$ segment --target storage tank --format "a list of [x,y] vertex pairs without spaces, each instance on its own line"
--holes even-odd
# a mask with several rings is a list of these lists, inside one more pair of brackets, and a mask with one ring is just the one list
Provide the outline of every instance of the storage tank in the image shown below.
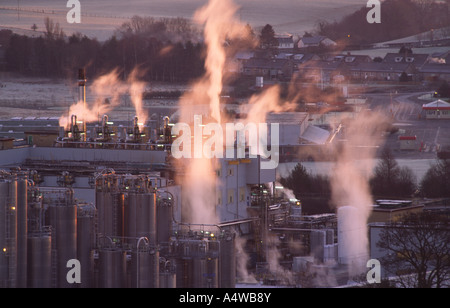
[[0,179],[0,258],[0,287],[5,288],[12,288],[16,287],[17,271],[17,200],[17,180],[15,176],[10,175],[6,175]]
[[134,238],[147,237],[151,244],[156,244],[156,195],[153,193],[141,193],[129,192],[125,198],[124,215],[125,237]]
[[172,203],[165,199],[161,199],[158,203],[156,210],[157,220],[157,243],[160,244],[169,242],[170,237],[172,233],[173,213],[173,208]]
[[192,284],[191,288],[218,288],[218,259],[206,256],[201,256],[193,259],[192,270],[191,276],[193,274]]
[[81,266],[81,282],[79,286],[83,288],[93,288],[94,258],[95,236],[95,208],[91,205],[77,205],[77,258],[80,262]]
[[28,190],[28,180],[26,174],[19,174],[17,185],[17,288],[25,288],[27,285],[27,240],[28,230],[27,226]]
[[99,271],[98,284],[99,288],[122,288],[126,287],[126,251],[119,248],[103,248],[99,250]]
[[185,239],[181,240],[175,244],[178,257],[175,261],[176,263],[176,274],[177,288],[219,288],[219,242],[215,241],[210,242],[208,239],[196,239]]
[[123,236],[123,226],[124,196],[122,193],[110,191],[96,191],[96,203],[98,219],[98,233],[103,235],[110,236]]
[[130,272],[131,270],[131,288],[159,288],[159,253],[155,247],[150,247],[148,248],[141,248],[137,251],[136,249],[132,250],[131,255]]
[[51,234],[48,232],[43,232],[41,233],[36,233],[29,236],[27,240],[28,252],[27,261],[28,265],[27,270],[27,287],[32,288],[48,288],[52,287],[51,241]]
[[77,259],[77,208],[73,201],[73,191],[70,189],[52,189],[54,190],[43,191],[44,195],[44,203],[49,204],[48,215],[48,223],[52,228],[52,249],[54,250],[56,263],[56,273],[57,277],[56,282],[56,287],[62,288],[69,287],[73,287],[74,285],[67,282],[67,262],[72,259]]
[[176,268],[174,264],[174,261],[168,260],[164,258],[160,258],[160,264],[159,269],[160,267],[159,279],[160,277],[159,283],[159,287],[162,288],[175,288],[177,287],[176,280]]
[[354,265],[359,267],[368,260],[368,241],[366,224],[367,220],[361,211],[361,210],[356,207],[350,206],[343,206],[337,209],[338,233],[338,263],[346,265]]
[[220,255],[219,259],[220,263],[219,288],[234,288],[236,281],[236,261],[235,238],[235,234],[229,233],[225,233],[220,239]]

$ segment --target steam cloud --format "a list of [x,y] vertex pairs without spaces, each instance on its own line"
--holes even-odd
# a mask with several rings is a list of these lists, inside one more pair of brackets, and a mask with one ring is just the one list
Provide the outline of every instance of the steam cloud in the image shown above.
[[[96,79],[89,88],[97,99],[94,103],[85,105],[83,101],[80,101],[70,106],[69,111],[59,119],[59,125],[63,127],[68,128],[71,116],[76,114],[78,119],[89,123],[97,121],[99,116],[101,116],[110,112],[120,105],[120,95],[129,94],[139,120],[142,124],[146,122],[148,116],[147,115],[143,108],[142,99],[142,95],[145,90],[146,84],[138,79],[142,74],[136,67],[125,81],[120,80],[119,71],[116,69],[107,74],[101,76]],[[110,98],[109,103],[105,103],[102,99],[107,97]]]
[[[338,209],[338,218],[342,215],[339,228],[343,233],[342,239],[346,243],[339,243],[340,249],[344,249],[345,263],[348,263],[350,276],[361,274],[364,270],[369,255],[368,250],[367,220],[371,212],[373,203],[369,185],[369,181],[373,171],[376,151],[379,145],[383,142],[382,133],[385,128],[385,116],[375,111],[361,113],[357,117],[346,123],[345,128],[345,135],[347,142],[342,143],[336,154],[336,163],[331,176],[332,202]],[[356,163],[362,159],[364,163]]]

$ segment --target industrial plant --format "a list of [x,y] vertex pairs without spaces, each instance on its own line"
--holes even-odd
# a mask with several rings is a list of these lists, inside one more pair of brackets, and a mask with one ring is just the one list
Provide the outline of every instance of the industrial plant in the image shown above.
[[[57,118],[13,119],[2,121],[1,127],[15,137],[2,139],[0,186],[0,288],[233,288],[250,284],[292,287],[309,285],[311,277],[332,275],[345,283],[349,278],[347,268],[357,262],[346,248],[355,230],[346,230],[339,222],[351,218],[354,213],[351,207],[342,208],[342,218],[335,214],[303,215],[301,201],[288,196],[277,183],[275,170],[260,169],[262,157],[238,159],[225,158],[217,159],[214,188],[216,222],[199,222],[191,220],[193,208],[185,198],[191,193],[176,177],[186,171],[171,158],[172,135],[170,117],[164,116],[141,123],[136,115],[130,123],[116,121],[104,114],[96,124],[83,122],[83,115],[72,114],[68,127],[61,127]],[[84,70],[79,71],[79,101],[86,101]],[[79,279],[68,279],[73,260],[79,263]]]

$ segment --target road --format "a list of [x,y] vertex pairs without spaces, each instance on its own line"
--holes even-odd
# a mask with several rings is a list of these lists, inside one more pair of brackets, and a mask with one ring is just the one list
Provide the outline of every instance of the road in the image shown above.
[[[367,95],[371,102],[370,108],[381,112],[393,119],[393,124],[400,129],[398,133],[387,136],[386,145],[392,149],[396,158],[411,159],[429,159],[436,158],[436,152],[441,148],[450,146],[450,120],[427,120],[422,117],[421,113],[423,104],[430,101],[417,99],[417,98],[430,92],[416,92],[414,93],[391,93],[371,94]],[[398,135],[417,136],[417,151],[399,151]]]

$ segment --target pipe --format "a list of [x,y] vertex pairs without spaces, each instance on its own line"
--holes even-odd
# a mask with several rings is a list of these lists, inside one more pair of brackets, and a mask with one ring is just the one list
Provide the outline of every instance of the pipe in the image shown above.
[[136,284],[136,288],[139,288],[139,269],[140,254],[139,253],[139,245],[142,239],[143,240],[144,240],[147,247],[149,245],[149,241],[147,237],[140,237],[138,241],[136,247],[137,265],[137,269],[136,267],[137,273]]

